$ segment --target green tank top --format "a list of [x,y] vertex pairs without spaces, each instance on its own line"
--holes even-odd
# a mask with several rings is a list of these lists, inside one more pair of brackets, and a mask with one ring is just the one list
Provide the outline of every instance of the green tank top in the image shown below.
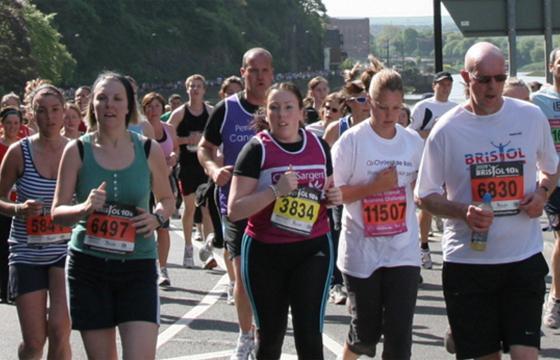
[[[118,170],[108,170],[100,166],[95,160],[92,149],[93,134],[86,134],[80,138],[84,146],[82,166],[78,173],[76,188],[76,198],[79,204],[86,200],[91,190],[98,187],[104,181],[106,182],[107,202],[122,205],[142,208],[148,211],[151,188],[151,174],[141,138],[138,134],[129,132],[134,145],[134,160],[128,167]],[[94,256],[110,259],[156,259],[157,255],[155,238],[154,233],[148,237],[136,234],[133,251],[128,253],[113,253],[94,249],[84,243],[88,218],[84,218],[74,228],[70,243],[70,249]]]

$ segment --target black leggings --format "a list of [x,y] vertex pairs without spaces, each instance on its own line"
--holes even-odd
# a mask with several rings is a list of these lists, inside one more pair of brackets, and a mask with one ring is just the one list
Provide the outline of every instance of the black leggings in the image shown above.
[[331,239],[327,235],[295,243],[285,244],[265,244],[245,235],[243,239],[242,252],[242,276],[252,305],[257,327],[258,340],[257,359],[279,359],[287,325],[288,311],[291,307],[293,329],[297,353],[299,359],[323,359],[322,327],[333,265]]

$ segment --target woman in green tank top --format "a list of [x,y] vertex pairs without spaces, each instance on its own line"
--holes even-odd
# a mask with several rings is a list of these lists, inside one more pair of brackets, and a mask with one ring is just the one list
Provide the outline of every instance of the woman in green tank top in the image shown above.
[[[67,274],[69,287],[70,309],[73,329],[80,330],[88,358],[117,359],[116,327],[121,335],[124,354],[129,358],[155,358],[155,354],[159,320],[159,302],[157,290],[156,249],[154,231],[168,219],[174,210],[174,201],[167,177],[165,157],[157,142],[127,131],[127,125],[137,117],[136,103],[131,85],[127,79],[117,73],[102,73],[92,87],[93,91],[87,114],[89,126],[96,125],[97,130],[69,143],[63,154],[52,212],[55,223],[75,226],[71,237]],[[150,191],[154,193],[157,202],[153,215],[148,208]]]

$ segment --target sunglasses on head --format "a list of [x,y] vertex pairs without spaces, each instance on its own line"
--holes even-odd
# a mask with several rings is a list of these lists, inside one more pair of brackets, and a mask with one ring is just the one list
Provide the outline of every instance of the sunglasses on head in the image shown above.
[[482,75],[478,76],[472,73],[469,73],[473,80],[477,81],[477,82],[482,84],[486,84],[490,82],[492,78],[497,82],[501,83],[502,82],[506,81],[508,75],[504,74],[500,74],[491,76],[486,75]]
[[367,101],[367,97],[365,96],[361,96],[357,97],[352,97],[347,100],[351,102],[356,102],[360,104],[365,104]]
[[324,109],[327,110],[328,110],[333,113],[338,113],[339,109],[332,107],[328,106],[324,106]]

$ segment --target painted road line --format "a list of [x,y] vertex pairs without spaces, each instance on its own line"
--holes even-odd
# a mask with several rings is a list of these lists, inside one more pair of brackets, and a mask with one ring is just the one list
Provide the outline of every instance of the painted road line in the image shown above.
[[224,291],[224,287],[229,281],[227,274],[224,274],[209,293],[202,299],[200,303],[184,315],[178,320],[170,326],[158,336],[157,349],[158,349],[170,340],[193,321],[199,317],[217,302],[222,296]]
[[[200,354],[171,358],[165,360],[208,360],[226,357],[228,357],[233,354],[233,350],[228,350],[224,351]],[[297,355],[286,354],[282,354],[280,360],[298,360]]]

